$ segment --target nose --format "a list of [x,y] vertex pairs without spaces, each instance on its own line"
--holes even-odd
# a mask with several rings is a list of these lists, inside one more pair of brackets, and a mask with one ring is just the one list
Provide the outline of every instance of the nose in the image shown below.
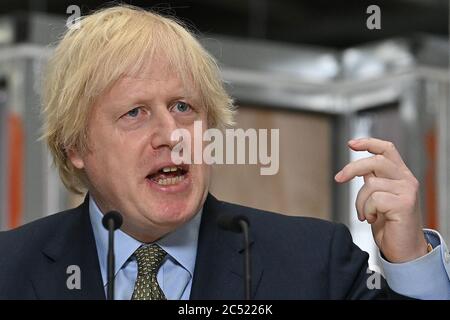
[[152,115],[155,117],[153,119],[154,121],[152,125],[153,131],[151,142],[152,148],[156,150],[167,147],[171,150],[179,141],[172,141],[171,136],[172,132],[178,128],[176,121],[170,111],[165,107],[160,109]]

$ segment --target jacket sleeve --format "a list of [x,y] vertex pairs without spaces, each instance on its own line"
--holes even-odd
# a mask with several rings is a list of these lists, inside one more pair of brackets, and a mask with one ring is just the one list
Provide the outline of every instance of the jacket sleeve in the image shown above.
[[329,248],[329,295],[330,299],[361,299],[365,300],[372,299],[409,299],[407,297],[397,294],[388,287],[387,283],[381,274],[370,270],[368,264],[368,254],[360,249],[358,246],[353,243],[351,235],[347,227],[342,224],[336,224],[334,229]]

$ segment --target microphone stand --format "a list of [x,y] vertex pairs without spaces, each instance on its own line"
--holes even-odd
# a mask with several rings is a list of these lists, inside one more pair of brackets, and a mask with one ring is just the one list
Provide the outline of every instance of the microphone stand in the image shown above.
[[122,224],[123,220],[121,214],[116,211],[111,211],[103,216],[102,221],[103,226],[108,230],[108,242],[107,265],[107,300],[114,300],[115,265],[114,242],[114,234],[115,230],[119,229]]
[[114,285],[115,279],[114,280],[115,267],[114,240],[114,223],[113,219],[109,219],[108,224],[108,243],[107,266],[107,300],[114,300]]
[[247,300],[251,300],[251,258],[249,242],[249,226],[247,221],[242,219],[240,221],[239,219],[239,224],[243,233],[244,248],[245,248],[244,252],[245,256],[244,261],[245,287],[245,299]]
[[243,233],[244,255],[244,284],[245,300],[251,300],[251,287],[252,280],[251,271],[251,256],[249,234],[249,222],[246,216],[242,215],[235,215],[237,216],[222,214],[217,221],[219,227],[225,230],[237,233]]

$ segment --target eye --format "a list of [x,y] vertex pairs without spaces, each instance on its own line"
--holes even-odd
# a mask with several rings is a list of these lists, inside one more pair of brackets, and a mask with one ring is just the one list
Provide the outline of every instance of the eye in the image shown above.
[[180,101],[178,101],[174,106],[174,110],[175,112],[179,112],[183,113],[188,112],[192,109],[190,105],[188,103]]
[[141,107],[137,107],[127,112],[125,115],[130,117],[132,118],[136,118],[139,114],[141,111]]

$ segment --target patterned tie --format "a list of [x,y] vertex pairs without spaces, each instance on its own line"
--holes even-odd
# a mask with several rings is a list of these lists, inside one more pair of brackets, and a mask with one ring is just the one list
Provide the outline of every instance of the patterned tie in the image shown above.
[[153,244],[148,246],[142,246],[136,250],[134,254],[137,260],[138,268],[138,273],[132,297],[132,300],[167,300],[157,281],[157,273],[167,253],[156,244]]

